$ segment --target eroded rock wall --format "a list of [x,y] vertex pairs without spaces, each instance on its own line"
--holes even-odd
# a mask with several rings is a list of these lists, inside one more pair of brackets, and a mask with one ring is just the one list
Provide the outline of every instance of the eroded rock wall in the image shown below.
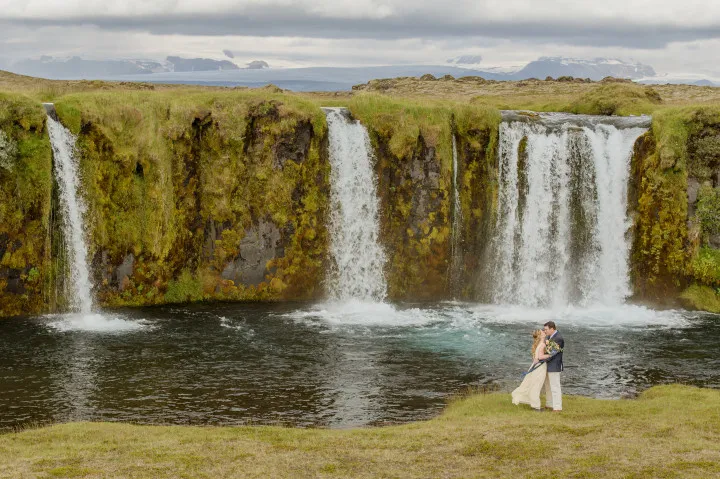
[[45,114],[41,105],[21,96],[0,94],[0,317],[44,312],[51,302],[51,295],[53,275],[51,260],[50,222],[52,183],[52,167],[50,146],[46,139]]
[[61,120],[76,131],[88,209],[87,217],[96,294],[102,305],[137,305],[204,300],[270,300],[315,298],[322,294],[327,237],[325,219],[327,215],[328,165],[325,156],[326,127],[320,110],[282,95],[229,93],[181,98],[153,93],[139,94],[130,100],[111,95],[69,97],[56,104]]

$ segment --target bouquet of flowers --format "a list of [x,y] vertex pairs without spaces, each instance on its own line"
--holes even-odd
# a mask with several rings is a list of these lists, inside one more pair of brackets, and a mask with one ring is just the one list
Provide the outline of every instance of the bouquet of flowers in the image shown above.
[[550,355],[554,355],[563,351],[563,350],[555,341],[549,340],[548,339],[545,349],[545,353]]

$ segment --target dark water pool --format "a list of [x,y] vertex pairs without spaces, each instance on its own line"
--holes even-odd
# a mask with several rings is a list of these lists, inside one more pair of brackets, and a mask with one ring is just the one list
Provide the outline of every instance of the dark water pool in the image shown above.
[[515,387],[528,363],[532,329],[553,318],[566,339],[564,393],[612,399],[636,393],[652,385],[673,382],[720,388],[720,316],[684,312],[659,312],[631,306],[553,311],[452,303],[396,306],[350,304],[319,307],[305,304],[253,305],[222,304],[144,309],[117,312],[103,318],[44,317],[0,321],[0,428],[7,429],[31,423],[90,420],[213,425],[282,423],[292,425],[342,427],[410,421],[429,417],[441,411],[449,396],[470,386],[488,385],[508,391]]

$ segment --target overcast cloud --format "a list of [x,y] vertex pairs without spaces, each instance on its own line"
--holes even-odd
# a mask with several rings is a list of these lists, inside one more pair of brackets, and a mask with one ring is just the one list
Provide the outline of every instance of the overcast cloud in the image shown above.
[[600,56],[632,59],[653,65],[658,71],[703,73],[719,77],[720,2],[697,1],[634,0],[574,1],[506,0],[437,2],[358,0],[313,1],[305,0],[210,0],[110,1],[84,0],[0,0],[0,55],[6,62],[46,54],[61,56],[79,55],[87,58],[112,57],[161,59],[170,54],[223,58],[222,49],[233,50],[239,63],[261,58],[279,66],[328,65],[361,65],[403,63],[441,63],[448,58],[464,54],[483,55],[485,66],[505,66],[525,63],[544,54],[590,58]]

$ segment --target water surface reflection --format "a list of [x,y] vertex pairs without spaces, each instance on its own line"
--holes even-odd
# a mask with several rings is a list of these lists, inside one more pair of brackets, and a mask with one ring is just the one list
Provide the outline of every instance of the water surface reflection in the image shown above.
[[126,320],[143,326],[115,332],[52,327],[57,318],[27,318],[0,322],[2,353],[0,361],[0,428],[8,428],[35,422],[97,420],[183,424],[223,424],[272,423],[342,427],[415,420],[432,416],[442,409],[448,396],[471,385],[492,384],[506,391],[515,387],[528,363],[530,332],[548,319],[556,319],[566,339],[566,372],[563,379],[564,392],[611,399],[633,394],[657,383],[678,382],[720,388],[720,357],[716,353],[720,338],[720,322],[718,316],[675,312],[658,313],[642,308],[548,311],[447,303],[397,306],[316,306],[300,304],[251,305],[223,304],[152,308],[118,312]]

